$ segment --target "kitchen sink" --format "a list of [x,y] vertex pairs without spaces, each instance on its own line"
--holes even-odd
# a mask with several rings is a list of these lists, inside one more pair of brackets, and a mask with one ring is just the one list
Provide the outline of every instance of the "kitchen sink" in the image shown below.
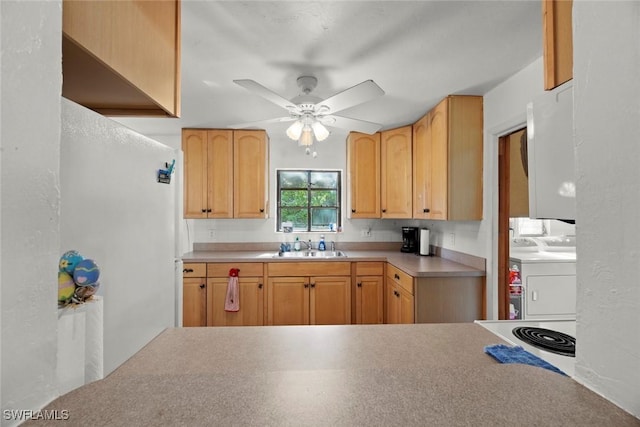
[[272,258],[292,258],[296,259],[305,258],[336,258],[340,257],[344,258],[348,256],[344,252],[340,251],[335,251],[301,250],[303,251],[281,252],[275,253]]

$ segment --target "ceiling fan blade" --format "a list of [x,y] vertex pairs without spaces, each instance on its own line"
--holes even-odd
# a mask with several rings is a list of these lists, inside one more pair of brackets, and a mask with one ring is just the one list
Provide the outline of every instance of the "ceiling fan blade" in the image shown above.
[[258,127],[259,128],[265,125],[273,123],[286,122],[297,120],[295,117],[280,117],[276,118],[244,123],[229,125],[228,128],[233,129],[242,129],[254,127]]
[[374,123],[362,120],[349,118],[341,116],[330,115],[323,117],[320,121],[326,126],[342,128],[347,130],[369,134],[373,134],[382,128],[381,124]]
[[291,111],[297,109],[296,105],[267,88],[258,83],[253,80],[247,79],[242,79],[240,80],[233,80],[233,82],[258,95],[273,103],[286,109]]
[[367,80],[363,82],[336,94],[316,104],[316,111],[326,107],[329,113],[334,113],[371,100],[383,95],[385,92],[372,80]]

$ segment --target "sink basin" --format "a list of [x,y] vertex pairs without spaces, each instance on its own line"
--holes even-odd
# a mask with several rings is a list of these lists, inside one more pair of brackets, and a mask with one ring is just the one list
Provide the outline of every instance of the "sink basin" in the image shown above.
[[317,258],[328,258],[347,257],[345,253],[341,251],[322,251],[314,250],[310,251],[304,250],[303,251],[279,252],[273,255],[273,258],[292,258],[297,259],[304,258],[302,259]]

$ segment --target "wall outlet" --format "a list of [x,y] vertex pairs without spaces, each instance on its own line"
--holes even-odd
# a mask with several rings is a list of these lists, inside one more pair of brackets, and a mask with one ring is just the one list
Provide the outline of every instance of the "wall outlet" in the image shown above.
[[212,239],[215,237],[215,229],[208,229],[208,236],[211,240]]
[[448,233],[447,236],[447,245],[451,247],[455,246],[455,234],[453,233]]
[[361,230],[361,237],[364,237],[369,238],[373,237],[373,233],[371,229],[372,228],[366,228]]

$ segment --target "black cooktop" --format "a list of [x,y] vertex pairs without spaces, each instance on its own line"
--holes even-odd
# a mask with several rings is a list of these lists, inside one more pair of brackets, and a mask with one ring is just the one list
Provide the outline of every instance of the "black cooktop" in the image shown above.
[[575,357],[575,348],[576,342],[575,338],[564,333],[543,328],[533,327],[515,327],[511,332],[519,339],[537,348],[553,353],[571,357]]

